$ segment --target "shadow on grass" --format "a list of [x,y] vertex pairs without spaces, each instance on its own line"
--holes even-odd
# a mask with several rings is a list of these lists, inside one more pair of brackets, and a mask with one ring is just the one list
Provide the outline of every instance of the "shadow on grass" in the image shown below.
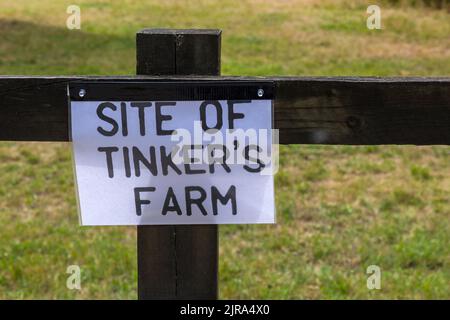
[[89,33],[82,30],[70,30],[64,27],[57,27],[16,20],[10,20],[0,19],[0,74],[59,74],[63,75],[72,74],[133,74],[135,70],[135,35],[131,34],[126,37]]

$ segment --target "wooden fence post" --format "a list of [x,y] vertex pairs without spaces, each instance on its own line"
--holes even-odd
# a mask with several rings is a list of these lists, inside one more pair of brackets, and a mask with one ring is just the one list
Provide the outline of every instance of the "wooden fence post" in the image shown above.
[[[137,226],[138,281],[138,299],[217,299],[218,291],[218,225],[194,225],[168,226]],[[221,30],[184,30],[146,29],[137,33],[136,39],[137,69],[137,75],[220,75],[220,56]]]

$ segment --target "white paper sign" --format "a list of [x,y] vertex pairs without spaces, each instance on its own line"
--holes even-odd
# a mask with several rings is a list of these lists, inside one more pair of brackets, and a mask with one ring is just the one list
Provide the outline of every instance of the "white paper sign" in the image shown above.
[[[274,223],[275,218],[272,155],[272,112],[272,100],[234,101],[221,100],[217,101],[153,101],[135,102],[107,101],[71,101],[71,129],[81,225],[135,225],[158,224],[219,224]],[[254,139],[253,131],[257,136],[257,143]]]

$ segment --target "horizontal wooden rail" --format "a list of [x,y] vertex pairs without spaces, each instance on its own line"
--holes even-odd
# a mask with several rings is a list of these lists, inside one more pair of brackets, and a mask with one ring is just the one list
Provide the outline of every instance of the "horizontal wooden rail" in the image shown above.
[[211,81],[272,81],[275,85],[275,127],[280,130],[280,143],[285,144],[412,144],[417,145],[450,144],[450,78],[408,78],[320,77],[316,78],[306,77],[263,77],[156,77],[150,76],[116,77],[42,77],[2,76],[0,80],[0,140],[29,141],[69,141],[67,84],[76,81]]

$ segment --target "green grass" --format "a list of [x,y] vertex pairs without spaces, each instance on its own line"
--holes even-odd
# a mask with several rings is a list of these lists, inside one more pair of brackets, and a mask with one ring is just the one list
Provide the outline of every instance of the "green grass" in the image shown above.
[[[282,146],[280,157],[281,169],[276,178],[277,225],[220,226],[220,298],[324,299],[383,298],[450,298],[450,148],[445,146],[425,147],[372,146],[368,147],[333,146]],[[65,28],[66,8],[72,1],[32,1],[19,0],[1,3],[0,11],[0,74],[133,74],[135,70],[135,32],[143,27],[218,28],[223,29],[222,64],[223,74],[244,75],[285,75],[450,76],[450,18],[445,10],[392,6],[382,2],[382,30],[369,31],[365,27],[365,1],[220,1],[199,1],[195,7],[179,0],[165,4],[155,1],[79,1],[82,12],[82,30],[73,32]],[[66,143],[22,143],[0,142],[0,298],[113,298],[136,299],[136,236],[134,227],[79,227],[74,193],[70,145]],[[66,290],[66,267],[76,263],[82,268],[82,291]],[[374,263],[382,269],[382,289],[371,291],[366,288],[366,268]]]

